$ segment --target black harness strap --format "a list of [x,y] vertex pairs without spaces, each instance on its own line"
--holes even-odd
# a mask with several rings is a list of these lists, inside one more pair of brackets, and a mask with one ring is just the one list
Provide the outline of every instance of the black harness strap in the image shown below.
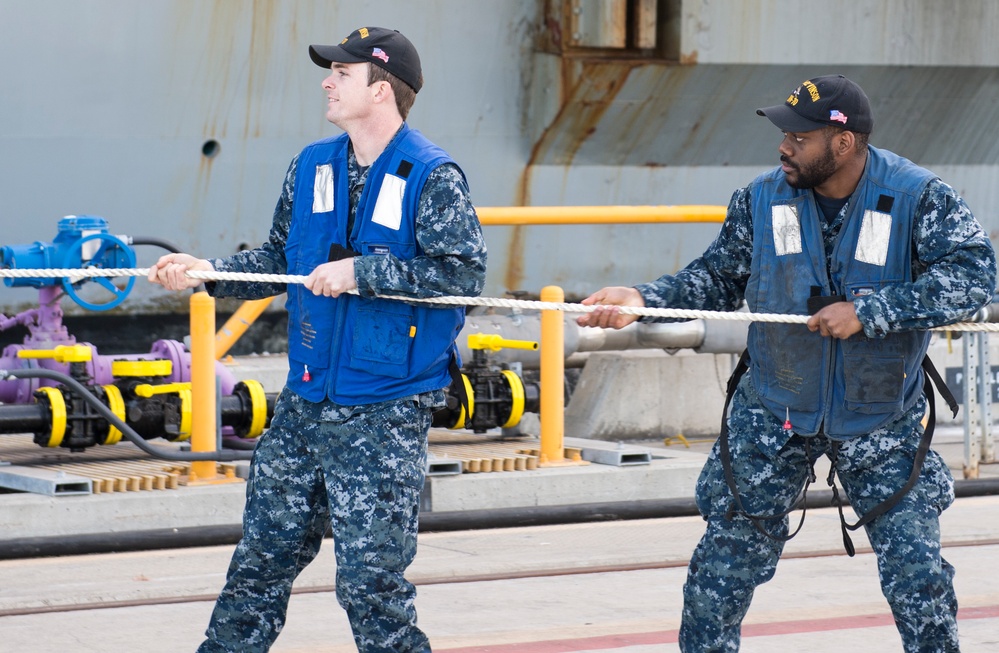
[[[744,350],[727,384],[726,400],[723,409],[719,440],[720,457],[726,481],[733,498],[733,505],[726,514],[726,519],[730,520],[738,513],[749,519],[758,532],[770,539],[780,542],[785,542],[796,536],[803,526],[807,509],[806,501],[808,488],[816,479],[814,468],[810,469],[809,477],[801,493],[801,499],[792,503],[788,510],[775,515],[754,515],[747,512],[743,506],[733,472],[729,445],[727,420],[730,404],[739,383],[749,366],[749,357],[748,350]],[[803,506],[800,521],[793,532],[785,536],[775,535],[766,528],[764,522],[786,517],[799,503]],[[808,456],[808,443],[806,439],[806,456]]]
[[844,515],[843,502],[840,498],[834,479],[839,444],[833,441],[830,453],[831,465],[827,481],[833,492],[833,504],[838,508],[845,549],[849,556],[855,556],[855,549],[847,531],[854,531],[892,510],[918,481],[927,454],[931,444],[936,422],[934,385],[936,385],[955,417],[958,411],[958,404],[955,398],[928,357],[924,357],[922,365],[925,374],[924,383],[924,390],[929,406],[928,420],[913,460],[913,466],[905,485],[858,519],[856,523],[848,524]]
[[[733,498],[733,505],[725,516],[730,520],[736,513],[747,517],[761,534],[776,541],[787,541],[794,537],[802,528],[807,510],[805,503],[808,488],[816,479],[813,466],[810,461],[810,474],[802,491],[800,501],[795,501],[787,511],[773,515],[751,515],[744,509],[733,472],[729,444],[727,419],[730,404],[740,380],[749,367],[748,350],[743,352],[727,384],[726,400],[723,409],[719,440],[720,457],[726,481]],[[841,499],[834,480],[837,456],[837,445],[833,440],[830,453],[831,465],[827,481],[833,492],[833,504],[838,508],[845,549],[849,556],[855,556],[855,549],[847,531],[856,530],[894,508],[917,482],[932,440],[935,424],[935,397],[933,386],[937,387],[956,418],[959,404],[929,359],[925,357],[921,365],[925,374],[924,389],[929,405],[929,418],[914,459],[913,468],[905,485],[851,525],[846,522]],[[803,505],[801,519],[796,529],[787,536],[778,536],[771,533],[764,527],[764,521],[782,518],[789,514],[799,503]],[[806,457],[810,460],[808,439],[805,439]]]

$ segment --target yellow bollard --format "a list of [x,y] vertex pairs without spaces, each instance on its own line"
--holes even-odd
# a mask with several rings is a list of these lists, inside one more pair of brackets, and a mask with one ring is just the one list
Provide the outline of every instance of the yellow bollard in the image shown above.
[[216,360],[221,359],[272,302],[275,297],[270,297],[262,299],[245,301],[232,315],[215,335],[215,352],[214,356]]
[[[554,310],[543,310],[541,315],[540,392],[540,464],[557,464],[564,461],[564,320],[562,311]],[[540,298],[542,302],[564,303],[564,291],[559,286],[547,286],[541,289]]]
[[[203,291],[192,295],[190,303],[191,359],[192,421],[191,452],[210,452],[217,450],[217,427],[216,382],[214,349],[215,341],[215,300]],[[190,482],[212,482],[218,477],[215,461],[191,461]]]

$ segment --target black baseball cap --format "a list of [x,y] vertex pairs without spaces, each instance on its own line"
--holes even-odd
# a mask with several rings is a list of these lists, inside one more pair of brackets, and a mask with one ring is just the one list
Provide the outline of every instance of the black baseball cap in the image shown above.
[[344,63],[360,63],[367,62],[378,66],[399,78],[417,92],[421,89],[423,80],[420,58],[413,44],[398,31],[379,27],[363,27],[354,31],[336,45],[310,45],[309,50],[311,58],[318,66],[329,69],[333,62]]
[[789,96],[784,104],[775,106],[757,109],[757,114],[766,117],[782,131],[795,133],[812,131],[828,126],[838,126],[853,132],[869,134],[873,129],[873,116],[868,97],[858,85],[842,75],[830,75],[812,78],[801,83]]

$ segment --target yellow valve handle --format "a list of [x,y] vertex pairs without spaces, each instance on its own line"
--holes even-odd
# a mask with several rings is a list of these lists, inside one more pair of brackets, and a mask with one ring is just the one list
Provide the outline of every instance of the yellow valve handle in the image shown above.
[[92,360],[92,349],[87,346],[79,344],[73,345],[59,345],[50,350],[20,350],[16,353],[18,358],[29,359],[52,359],[59,363],[69,363],[88,362]]
[[137,396],[148,398],[158,394],[180,393],[184,391],[190,391],[191,384],[188,381],[183,383],[175,383],[155,385],[147,384],[140,384],[134,387],[134,391]]
[[468,335],[468,347],[471,349],[486,349],[494,352],[499,351],[504,348],[512,349],[533,350],[537,350],[539,346],[538,342],[534,341],[505,339],[496,334],[485,334],[477,333]]

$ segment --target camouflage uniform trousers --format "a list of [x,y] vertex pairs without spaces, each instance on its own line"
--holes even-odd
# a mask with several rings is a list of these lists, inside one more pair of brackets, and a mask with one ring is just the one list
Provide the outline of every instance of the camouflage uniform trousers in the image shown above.
[[332,524],[336,563],[336,594],[349,619],[357,649],[363,653],[420,653],[432,650],[425,634],[416,626],[415,589],[402,575],[416,555],[419,499],[425,476],[426,439],[434,403],[444,398],[437,393],[365,406],[346,407],[329,403],[312,404],[285,389],[278,400],[271,426],[258,443],[252,462],[243,521],[243,536],[232,557],[225,586],[220,594],[199,653],[268,651],[283,627],[293,580],[317,555],[326,530]]
[[[918,482],[896,507],[864,527],[877,558],[880,581],[907,653],[958,652],[957,601],[953,586],[954,569],[940,554],[939,514],[953,501],[953,479],[945,462],[932,449],[927,455]],[[762,535],[744,515],[727,516],[733,499],[725,479],[716,443],[697,481],[696,503],[708,526],[689,563],[679,641],[683,653],[733,652],[739,650],[741,622],[748,610],[755,588],[773,577],[784,544]],[[744,509],[754,515],[780,515],[790,507],[809,474],[810,464],[834,445],[824,434],[808,438],[782,436],[783,423],[759,403],[747,374],[737,390],[728,424],[733,471]],[[922,432],[920,422],[927,402],[922,397],[909,412],[871,434],[839,442],[835,466],[838,477],[855,511],[862,515],[906,484]],[[788,517],[761,522],[771,535],[784,536],[788,533]],[[793,619],[793,606],[788,606],[788,617]]]

